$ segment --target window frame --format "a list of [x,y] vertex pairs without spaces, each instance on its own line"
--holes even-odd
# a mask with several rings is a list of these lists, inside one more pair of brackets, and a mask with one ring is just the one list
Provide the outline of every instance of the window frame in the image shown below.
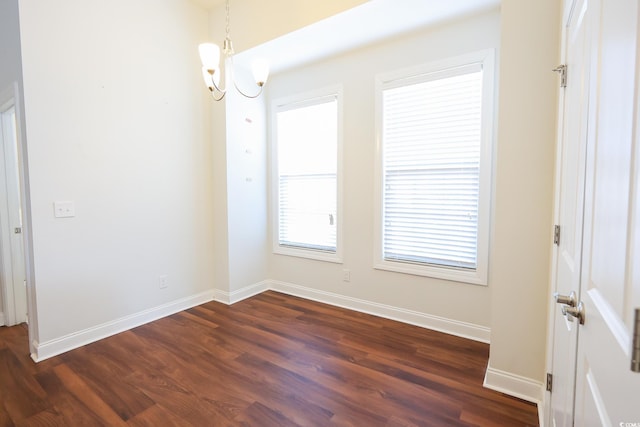
[[[272,225],[272,252],[276,254],[336,263],[343,263],[342,233],[343,229],[343,112],[343,89],[341,84],[274,99],[271,103],[270,110],[270,124],[271,128],[270,155],[271,172],[270,193]],[[278,141],[277,128],[277,116],[279,112],[320,104],[328,99],[335,99],[337,103],[337,126],[336,203],[336,252],[310,248],[281,245],[279,237],[280,230],[279,225],[280,216],[279,201]]]
[[[374,196],[375,200],[374,219],[374,269],[384,270],[478,285],[487,285],[488,278],[493,176],[493,156],[495,141],[495,97],[495,49],[487,49],[467,54],[431,62],[418,66],[376,75],[375,102],[376,148],[375,159],[375,181]],[[447,71],[456,68],[467,66],[472,64],[481,64],[483,72],[482,89],[482,106],[478,209],[478,226],[476,264],[476,269],[459,268],[450,266],[384,259],[383,246],[384,224],[383,187],[384,183],[383,158],[383,90],[439,79],[438,75],[446,75]]]

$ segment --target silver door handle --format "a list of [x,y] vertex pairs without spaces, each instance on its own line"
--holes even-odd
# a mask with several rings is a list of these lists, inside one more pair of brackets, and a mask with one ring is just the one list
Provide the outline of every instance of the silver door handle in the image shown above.
[[580,324],[584,326],[585,320],[585,315],[584,306],[582,302],[580,302],[577,307],[572,307],[566,305],[562,307],[562,314],[566,316],[569,321],[573,321],[574,317],[578,319]]
[[560,304],[564,304],[570,307],[575,307],[577,301],[576,294],[573,290],[568,296],[559,294],[558,292],[554,293],[554,298],[556,303]]

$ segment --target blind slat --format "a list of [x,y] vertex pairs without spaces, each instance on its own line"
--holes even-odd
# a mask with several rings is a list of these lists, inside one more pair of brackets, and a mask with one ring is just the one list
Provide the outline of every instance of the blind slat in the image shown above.
[[337,104],[336,97],[328,97],[303,103],[292,106],[282,106],[277,114],[278,186],[278,243],[283,246],[336,252],[337,234]]
[[482,92],[482,70],[474,70],[466,73],[383,90],[383,177],[384,181],[383,202],[383,259],[476,269],[477,263],[478,211]]

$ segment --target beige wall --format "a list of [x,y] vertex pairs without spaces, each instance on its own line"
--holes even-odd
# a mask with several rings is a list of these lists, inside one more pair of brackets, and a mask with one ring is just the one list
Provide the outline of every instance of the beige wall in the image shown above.
[[[211,261],[214,257],[212,175],[208,100],[202,89],[196,45],[208,35],[207,12],[192,3],[181,0],[102,1],[68,0],[49,2],[26,0],[19,2],[27,128],[39,345],[47,345],[65,337],[210,290],[214,279]],[[77,216],[58,220],[53,215],[53,202],[57,200],[74,200]],[[168,289],[159,289],[159,275],[168,275]]]
[[491,256],[490,285],[492,289],[490,368],[542,381],[544,372],[550,258],[552,247],[553,188],[558,78],[551,70],[558,65],[561,3],[555,0],[502,0],[501,44],[499,116],[495,203],[495,229]]
[[[391,41],[273,77],[268,88],[272,97],[342,82],[345,93],[345,266],[274,255],[268,251],[267,222],[259,222],[248,236],[242,227],[253,220],[241,212],[266,212],[266,154],[260,141],[254,158],[243,158],[242,152],[230,152],[229,143],[243,137],[242,130],[226,129],[226,118],[243,105],[209,102],[200,80],[195,45],[204,40],[220,41],[225,34],[220,7],[208,15],[198,6],[181,0],[100,2],[77,0],[42,2],[23,0],[20,5],[26,110],[33,218],[34,254],[40,341],[45,342],[213,288],[231,293],[263,276],[329,292],[491,328],[491,368],[541,382],[544,365],[557,81],[550,69],[557,65],[559,4],[554,0],[503,0],[502,10]],[[489,286],[483,287],[372,270],[373,148],[373,80],[374,74],[491,46],[499,48],[499,114]],[[232,35],[239,52],[363,2],[323,2],[320,10],[291,1],[266,2],[247,0],[232,6]],[[53,219],[52,204],[55,200],[75,200],[77,213],[75,219]],[[246,166],[258,177],[247,194]],[[169,275],[169,289],[158,290],[158,275]],[[253,238],[250,257],[242,258],[245,240]],[[351,269],[352,282],[342,283],[342,267]],[[261,107],[256,105],[252,117],[261,117]]]
[[[343,180],[343,264],[338,264],[274,254],[269,254],[269,278],[302,286],[316,290],[372,302],[484,327],[490,327],[491,287],[481,286],[373,269],[374,225],[374,173],[376,142],[375,103],[375,81],[376,75],[480,50],[499,47],[500,12],[495,10],[478,16],[428,30],[422,31],[354,51],[311,65],[274,75],[269,83],[268,101],[335,85],[342,85],[344,91]],[[351,280],[348,284],[342,281],[343,269],[351,270]]]
[[[226,126],[227,134],[226,138],[228,223],[229,253],[229,292],[233,293],[267,279],[267,225],[266,156],[266,113],[263,99],[248,99],[241,96],[233,89],[227,94],[226,104],[227,116]],[[248,93],[257,93],[254,80],[236,71],[237,84]],[[234,84],[227,81],[227,88]]]
[[[211,136],[213,147],[213,177],[215,254],[213,261],[215,294],[225,301],[234,292],[267,278],[267,225],[266,136],[265,107],[261,99],[250,101],[238,98],[232,90],[221,104],[212,101]],[[334,0],[321,2],[309,0],[277,0],[268,2],[257,0],[240,0],[231,2],[230,17],[231,36],[237,53],[271,40],[361,4],[363,0]],[[200,41],[211,41],[220,45],[225,35],[225,6],[223,1],[209,11],[209,37]],[[252,119],[252,125],[247,125],[247,118]]]
[[[537,398],[544,373],[546,321],[549,276],[557,90],[557,78],[550,70],[557,65],[559,45],[559,4],[553,0],[503,0],[500,14],[491,14],[357,51],[293,71],[288,71],[272,77],[269,83],[269,98],[277,97],[338,83],[343,84],[345,93],[345,253],[343,265],[269,254],[269,278],[349,298],[356,298],[491,328],[491,369],[512,378],[523,378],[528,398]],[[416,64],[466,51],[491,46],[499,48],[499,119],[494,178],[489,287],[483,287],[373,270],[372,266],[373,153],[372,80],[375,73]],[[249,38],[255,43],[268,40],[274,36],[257,28]],[[341,281],[343,268],[350,268],[352,280],[347,284]]]

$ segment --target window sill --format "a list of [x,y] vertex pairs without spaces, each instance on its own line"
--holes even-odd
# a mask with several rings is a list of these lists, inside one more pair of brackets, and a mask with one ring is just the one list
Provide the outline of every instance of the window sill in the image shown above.
[[325,251],[285,246],[275,245],[273,249],[273,254],[290,256],[334,263],[342,263],[342,257],[338,253]]
[[425,265],[401,262],[389,261],[382,261],[378,260],[373,267],[378,270],[383,270],[413,275],[441,279],[475,285],[487,286],[487,281],[486,274],[483,274],[480,270],[460,269],[449,267],[440,267],[433,265]]

